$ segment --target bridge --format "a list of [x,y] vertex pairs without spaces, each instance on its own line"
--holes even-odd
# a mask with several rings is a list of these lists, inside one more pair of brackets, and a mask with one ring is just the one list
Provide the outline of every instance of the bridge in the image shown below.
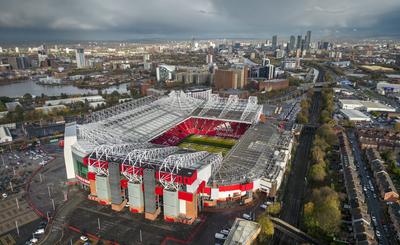
[[314,238],[297,228],[282,220],[278,218],[273,217],[269,217],[274,224],[274,228],[285,234],[290,237],[295,241],[301,244],[302,243],[308,243],[318,245],[322,244]]

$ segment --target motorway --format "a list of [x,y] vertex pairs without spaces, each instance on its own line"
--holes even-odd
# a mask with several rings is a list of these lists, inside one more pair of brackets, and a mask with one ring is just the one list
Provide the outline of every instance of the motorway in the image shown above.
[[[392,244],[388,239],[389,234],[386,233],[383,227],[384,219],[384,215],[383,211],[382,204],[379,199],[380,194],[376,185],[375,185],[373,177],[369,173],[366,168],[367,164],[365,162],[362,157],[362,152],[353,131],[347,131],[347,133],[351,146],[352,144],[354,158],[359,167],[358,166],[358,170],[361,181],[362,186],[368,188],[364,192],[366,197],[366,201],[368,208],[369,213],[376,218],[377,222],[374,226],[372,221],[371,225],[381,233],[381,237],[376,239],[383,245]],[[374,187],[373,190],[370,187],[369,181],[371,181]],[[376,199],[374,196],[375,193]]]

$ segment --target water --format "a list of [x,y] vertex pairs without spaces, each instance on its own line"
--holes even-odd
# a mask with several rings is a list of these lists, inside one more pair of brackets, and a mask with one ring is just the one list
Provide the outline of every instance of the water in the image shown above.
[[[49,96],[58,96],[62,93],[70,95],[77,94],[91,94],[95,95],[99,93],[97,89],[84,89],[78,88],[72,85],[56,86],[40,85],[35,82],[31,80],[27,80],[25,81],[21,81],[9,84],[0,85],[0,96],[15,97],[20,97],[27,93],[29,93],[36,96],[40,96],[42,93]],[[114,91],[118,91],[120,93],[124,93],[129,92],[127,89],[127,84],[116,85],[102,90],[104,94],[105,92],[110,93]]]

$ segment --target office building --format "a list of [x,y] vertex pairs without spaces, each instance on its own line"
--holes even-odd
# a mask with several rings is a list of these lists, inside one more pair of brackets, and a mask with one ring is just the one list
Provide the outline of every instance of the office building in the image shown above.
[[30,61],[28,57],[24,56],[19,56],[21,57],[16,57],[17,70],[18,69],[26,69],[30,67],[31,67]]
[[289,87],[289,81],[286,79],[277,79],[273,80],[270,80],[260,81],[258,85],[259,91],[265,91],[269,92],[275,90],[280,90]]
[[86,67],[86,62],[84,53],[84,49],[83,48],[80,48],[76,49],[76,58],[77,68],[82,68]]
[[311,40],[311,31],[307,31],[306,37],[305,38],[304,49],[308,50],[310,48]]
[[159,65],[156,69],[156,73],[157,81],[160,82],[165,82],[165,81],[174,79],[174,75],[176,68],[175,66],[163,65]]
[[242,69],[237,69],[223,70],[217,69],[215,72],[214,78],[214,82],[216,89],[239,89],[244,87],[247,83],[247,77],[248,69],[249,68],[245,67]]
[[296,49],[300,49],[303,47],[301,46],[302,40],[302,35],[299,35],[297,36]]
[[290,40],[288,49],[289,51],[293,51],[295,49],[296,41],[295,36],[291,35],[293,36],[290,36]]
[[209,66],[210,65],[213,63],[213,55],[211,54],[207,54],[206,58],[206,62]]
[[263,58],[262,61],[262,66],[266,66],[270,64],[270,59],[266,58]]
[[275,50],[276,50],[278,46],[277,35],[274,35],[272,38],[272,49]]
[[270,64],[267,65],[259,68],[258,74],[258,78],[264,78],[268,80],[274,79],[275,69],[274,65]]

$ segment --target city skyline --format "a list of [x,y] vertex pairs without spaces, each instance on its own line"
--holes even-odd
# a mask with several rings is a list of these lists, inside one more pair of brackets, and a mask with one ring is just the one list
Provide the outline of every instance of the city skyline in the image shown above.
[[0,41],[28,40],[119,40],[142,39],[174,39],[189,38],[193,36],[200,38],[270,38],[274,35],[285,36],[304,34],[308,30],[313,30],[313,37],[328,38],[388,37],[399,38],[400,32],[396,26],[400,19],[400,2],[393,0],[385,0],[380,2],[359,0],[350,2],[342,0],[336,1],[334,7],[330,2],[323,3],[311,0],[305,1],[297,1],[287,0],[278,2],[255,0],[250,2],[232,1],[217,1],[209,0],[200,2],[175,0],[166,2],[154,0],[146,2],[118,0],[112,3],[99,1],[85,1],[84,3],[73,0],[69,2],[40,0],[33,2],[18,1],[1,3],[2,7],[0,11]]

